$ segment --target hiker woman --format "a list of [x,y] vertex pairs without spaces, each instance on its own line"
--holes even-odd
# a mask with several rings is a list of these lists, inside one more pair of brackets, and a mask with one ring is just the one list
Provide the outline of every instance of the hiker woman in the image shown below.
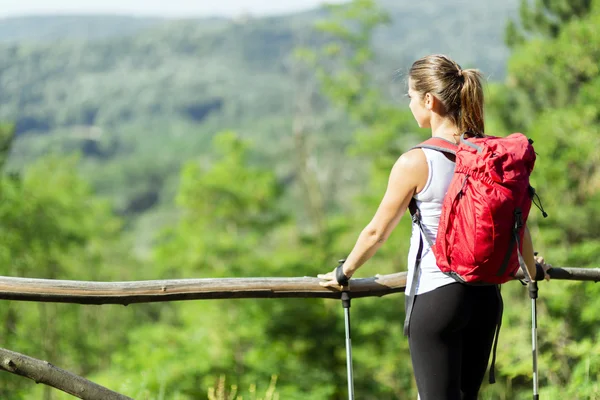
[[[409,345],[420,400],[476,400],[488,363],[499,318],[502,300],[497,285],[478,286],[463,284],[441,271],[428,241],[422,239],[422,231],[435,240],[444,197],[454,174],[455,166],[453,158],[440,151],[424,148],[414,148],[401,155],[391,170],[387,190],[372,220],[361,233],[353,249],[343,264],[331,272],[319,276],[322,286],[340,290],[348,284],[348,280],[378,249],[387,239],[414,199],[420,213],[421,226],[413,225],[411,244],[408,257],[408,274],[406,291],[411,307],[407,312]],[[480,72],[472,69],[463,70],[456,62],[443,55],[432,55],[420,59],[413,64],[409,73],[408,87],[409,107],[419,127],[431,129],[432,137],[443,139],[458,145],[464,132],[470,137],[484,137],[484,101]],[[523,235],[522,254],[530,275],[539,279],[549,276],[545,273],[549,268],[541,258],[535,259],[530,233],[525,226]],[[417,253],[421,254],[418,274],[414,275]],[[543,267],[536,269],[536,261]]]

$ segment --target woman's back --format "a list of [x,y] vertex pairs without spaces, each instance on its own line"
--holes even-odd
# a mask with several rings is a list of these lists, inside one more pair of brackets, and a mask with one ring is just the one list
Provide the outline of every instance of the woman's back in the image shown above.
[[[454,162],[449,160],[442,152],[430,149],[421,149],[425,154],[429,170],[427,182],[421,191],[414,197],[421,214],[423,228],[431,240],[435,241],[440,217],[443,199],[454,173]],[[426,240],[424,240],[420,273],[416,294],[422,294],[448,284],[456,282],[454,279],[443,273],[437,266],[434,254]],[[406,294],[411,293],[411,285],[413,281],[414,265],[422,234],[418,225],[413,224],[408,261],[408,272]]]

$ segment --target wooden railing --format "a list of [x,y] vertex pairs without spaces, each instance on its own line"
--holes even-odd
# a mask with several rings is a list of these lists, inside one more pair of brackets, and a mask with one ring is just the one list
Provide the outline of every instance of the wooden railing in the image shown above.
[[[319,279],[315,277],[291,278],[240,278],[192,279],[140,281],[122,282],[99,282],[0,277],[0,300],[8,300],[86,304],[122,304],[209,299],[260,298],[340,298],[340,292],[319,286]],[[406,284],[406,272],[377,276],[369,278],[352,279],[349,288],[353,298],[381,296],[404,291]],[[548,272],[552,279],[600,282],[600,269],[574,268],[553,268]]]
[[[0,277],[0,300],[70,303],[81,304],[127,304],[187,300],[253,298],[325,298],[340,299],[341,291],[324,288],[319,285],[319,279],[314,277],[292,278],[238,278],[165,280],[118,282],[97,282],[35,279],[11,277]],[[0,349],[0,370],[23,376],[87,400],[131,400],[131,399],[50,364],[6,349]],[[351,280],[348,289],[352,298],[382,296],[404,291],[406,284],[406,272]],[[548,272],[552,279],[600,282],[600,269],[566,268],[553,268]]]

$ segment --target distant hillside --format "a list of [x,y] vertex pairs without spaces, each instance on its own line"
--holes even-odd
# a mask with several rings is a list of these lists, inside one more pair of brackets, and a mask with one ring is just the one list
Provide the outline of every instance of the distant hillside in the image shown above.
[[[212,135],[220,130],[233,129],[255,140],[262,151],[270,154],[276,162],[290,163],[279,155],[288,144],[297,86],[307,83],[297,80],[291,55],[296,45],[312,45],[322,39],[311,29],[323,12],[315,11],[277,17],[228,20],[158,20],[121,17],[67,17],[0,20],[0,39],[11,43],[0,44],[0,120],[16,122],[19,138],[11,162],[16,167],[50,151],[84,151],[93,167],[94,184],[101,192],[120,196],[121,210],[139,210],[154,204],[138,197],[150,191],[155,202],[156,191],[175,176],[182,161],[205,152]],[[407,0],[381,0],[393,19],[393,25],[380,29],[374,44],[380,56],[374,70],[382,85],[389,86],[395,70],[406,71],[414,59],[429,53],[445,53],[454,57],[465,67],[475,65],[494,80],[503,77],[507,52],[503,42],[503,31],[508,17],[517,13],[518,0],[476,2],[436,0],[419,3]],[[347,130],[339,117],[325,107],[320,107],[315,118],[326,122],[328,136],[343,135]],[[130,204],[146,204],[141,208]]]
[[185,119],[200,123],[212,112],[227,109],[235,114],[236,119],[243,114],[262,115],[280,111],[281,98],[289,84],[284,65],[301,30],[278,19],[232,23],[215,27],[192,21],[172,22],[140,34],[98,41],[74,42],[66,41],[24,45],[12,45],[0,47],[0,78],[4,83],[0,98],[0,119],[16,120],[18,134],[31,131],[46,132],[59,127],[100,125],[106,127],[113,127],[135,120],[146,120],[150,118]]
[[89,40],[133,34],[147,28],[161,24],[165,20],[158,18],[142,18],[122,16],[99,15],[95,16],[74,15],[70,16],[33,16],[17,17],[0,19],[0,42],[41,41],[49,42],[59,40]]
[[[169,118],[188,118],[198,123],[215,110],[229,109],[256,116],[280,111],[281,97],[289,93],[290,83],[286,68],[287,58],[296,45],[310,40],[315,14],[305,13],[291,16],[255,19],[245,21],[193,20],[167,21],[121,17],[49,17],[0,21],[0,39],[8,40],[11,35],[22,38],[14,44],[0,47],[0,79],[4,80],[0,100],[0,119],[18,120],[18,132],[48,131],[61,126],[86,125],[118,125],[133,119],[162,116]],[[503,76],[507,51],[502,42],[503,29],[508,16],[514,14],[517,0],[506,1],[456,2],[451,6],[442,0],[418,4],[408,1],[381,0],[392,16],[394,24],[380,31],[375,44],[382,56],[378,68],[383,76],[391,76],[395,68],[406,69],[415,58],[430,53],[447,53],[466,66],[474,64],[494,79]],[[32,37],[44,37],[46,42],[21,45],[27,36],[25,30]],[[53,33],[62,39],[87,37],[87,41],[52,40]]]
[[380,4],[390,13],[393,23],[391,27],[380,32],[377,43],[387,56],[396,59],[400,67],[405,66],[418,57],[435,53],[449,54],[464,66],[479,67],[490,80],[499,80],[504,77],[508,50],[504,44],[504,31],[508,20],[517,16],[520,0],[454,0],[450,1],[442,0],[416,1],[398,0],[379,0]]

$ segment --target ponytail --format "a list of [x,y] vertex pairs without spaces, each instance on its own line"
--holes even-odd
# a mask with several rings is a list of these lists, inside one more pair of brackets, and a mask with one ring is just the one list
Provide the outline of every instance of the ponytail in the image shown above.
[[460,93],[460,98],[461,104],[458,124],[461,132],[467,132],[472,135],[479,137],[483,136],[485,131],[484,122],[484,97],[481,82],[481,73],[477,70],[473,69],[461,70],[461,74],[464,80]]

